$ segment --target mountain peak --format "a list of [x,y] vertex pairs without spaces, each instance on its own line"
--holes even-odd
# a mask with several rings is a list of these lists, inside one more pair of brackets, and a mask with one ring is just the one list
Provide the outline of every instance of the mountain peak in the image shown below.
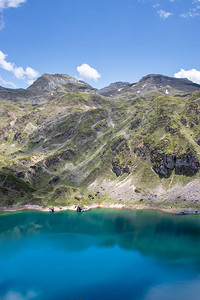
[[187,83],[196,84],[186,78],[180,78],[170,77],[165,75],[159,74],[149,74],[145,76],[140,79],[139,82],[142,81],[158,81],[162,82],[173,81]]
[[49,74],[45,73],[37,79],[30,87],[27,88],[30,90],[35,90],[39,91],[44,90],[53,90],[67,83],[74,83],[78,82],[78,80],[72,77],[67,74]]
[[31,86],[27,88],[28,91],[39,92],[48,92],[52,91],[67,92],[71,91],[74,92],[78,92],[76,91],[83,92],[89,92],[97,90],[95,89],[88,84],[71,76],[67,74],[49,74],[45,73],[35,81]]
[[193,92],[200,89],[200,85],[197,84],[185,78],[181,79],[173,77],[169,77],[164,75],[158,74],[148,74],[140,79],[137,83],[130,84],[127,82],[118,82],[110,84],[109,86],[99,90],[99,94],[106,96],[115,97],[119,97],[130,94],[134,94],[143,95],[151,91],[156,91],[163,94],[170,95],[174,95],[178,92],[183,93],[188,93]]
[[110,85],[106,87],[99,90],[98,93],[104,96],[111,96],[111,95],[113,96],[117,94],[119,92],[126,86],[130,84],[129,82],[125,82],[120,81],[112,83]]
[[179,78],[171,77],[159,74],[151,74],[144,76],[139,82],[133,85],[134,89],[142,86],[143,91],[152,90],[157,90],[166,92],[166,87],[177,91],[188,92],[193,92],[196,90],[200,89],[200,85],[197,84],[191,81],[186,78]]

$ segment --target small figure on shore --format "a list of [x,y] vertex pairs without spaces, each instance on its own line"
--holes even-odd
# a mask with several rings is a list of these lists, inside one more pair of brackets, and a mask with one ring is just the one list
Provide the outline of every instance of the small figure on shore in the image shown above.
[[78,204],[76,210],[77,212],[81,212],[82,210],[82,209]]
[[54,213],[55,209],[54,211],[54,207],[50,207],[49,209],[51,213]]
[[76,207],[76,211],[79,212],[84,212],[89,211],[89,208],[85,207],[80,207],[78,204]]

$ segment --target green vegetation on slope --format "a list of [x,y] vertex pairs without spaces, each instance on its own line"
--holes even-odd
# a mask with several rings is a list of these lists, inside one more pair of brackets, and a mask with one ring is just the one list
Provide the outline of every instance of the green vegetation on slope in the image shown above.
[[[119,203],[158,206],[168,206],[187,207],[181,196],[177,199],[165,198],[163,192],[159,195],[158,188],[167,193],[178,185],[183,187],[192,182],[199,180],[200,154],[200,91],[176,96],[167,95],[157,92],[148,92],[141,96],[125,92],[121,97],[113,98],[106,97],[74,88],[68,85],[69,90],[61,90],[55,97],[33,105],[28,101],[23,107],[4,101],[0,101],[0,206],[31,203],[43,205],[65,205],[110,202]],[[192,201],[189,206],[196,206],[196,202]]]

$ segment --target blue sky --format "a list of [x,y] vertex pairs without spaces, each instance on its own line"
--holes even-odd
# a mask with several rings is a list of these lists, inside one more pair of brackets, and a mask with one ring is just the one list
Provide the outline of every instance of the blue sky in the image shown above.
[[136,82],[143,76],[152,73],[158,73],[170,76],[186,77],[200,84],[200,0],[94,0],[78,0],[74,1],[62,0],[0,0],[0,85],[8,87],[27,87],[31,82],[44,73],[66,73],[81,79],[98,88],[105,86],[112,82],[123,81]]

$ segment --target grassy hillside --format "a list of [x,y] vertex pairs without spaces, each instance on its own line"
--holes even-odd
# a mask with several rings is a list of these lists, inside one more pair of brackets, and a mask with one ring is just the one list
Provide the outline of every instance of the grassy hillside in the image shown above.
[[[38,204],[44,206],[101,203],[107,204],[114,203],[120,203],[130,207],[134,205],[162,208],[180,208],[197,207],[200,200],[200,192],[199,188],[200,178],[199,174],[200,160],[200,91],[184,93],[173,90],[173,95],[149,89],[141,95],[125,88],[124,92],[115,97],[107,97],[97,94],[95,90],[82,90],[75,88],[78,82],[70,83],[70,89],[68,83],[67,90],[59,87],[60,91],[54,96],[49,97],[37,102],[23,99],[23,104],[8,100],[0,94],[0,206],[32,204]],[[56,91],[50,91],[51,95]]]

